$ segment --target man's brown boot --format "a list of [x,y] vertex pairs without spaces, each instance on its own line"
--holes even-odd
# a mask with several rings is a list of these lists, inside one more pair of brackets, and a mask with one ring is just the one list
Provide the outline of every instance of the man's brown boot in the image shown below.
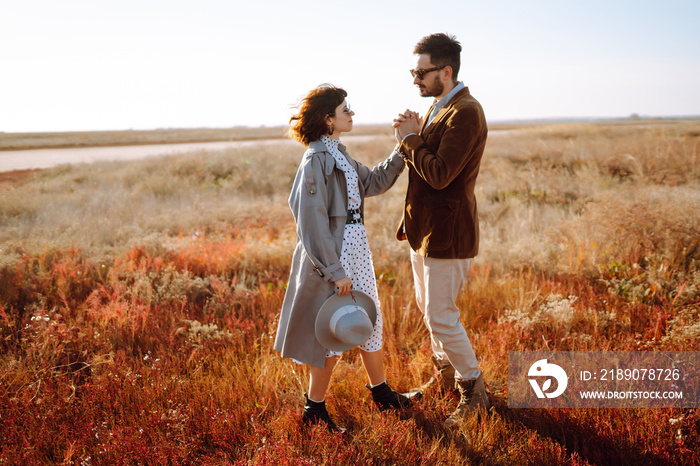
[[455,367],[447,360],[439,360],[433,355],[431,359],[439,375],[432,375],[428,381],[419,387],[411,389],[411,391],[415,391],[424,392],[429,389],[436,388],[442,393],[456,390],[455,379]]
[[456,409],[447,419],[444,423],[445,427],[451,427],[456,426],[459,422],[463,420],[471,413],[477,412],[481,410],[487,411],[490,407],[490,403],[486,392],[482,374],[477,379],[467,380],[457,380],[456,383],[460,393],[460,401]]

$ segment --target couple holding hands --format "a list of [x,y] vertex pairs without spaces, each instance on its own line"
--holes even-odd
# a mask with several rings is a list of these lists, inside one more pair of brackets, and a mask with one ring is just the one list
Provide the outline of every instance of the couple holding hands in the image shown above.
[[[358,346],[373,400],[380,410],[408,408],[427,386],[459,391],[460,403],[444,424],[451,428],[471,414],[490,406],[475,354],[460,317],[456,299],[466,281],[470,260],[478,253],[479,231],[474,188],[487,137],[487,126],[482,107],[458,78],[461,44],[451,35],[433,34],[423,38],[414,49],[418,65],[410,72],[422,97],[434,97],[434,102],[425,118],[407,109],[393,123],[398,145],[385,161],[371,169],[353,160],[338,136],[352,130],[354,112],[348,107],[345,90],[327,84],[315,88],[302,99],[297,112],[291,119],[290,136],[308,147],[299,166],[289,200],[296,224],[298,237],[274,346],[284,357],[309,366],[310,379],[302,416],[307,424],[322,422],[332,431],[344,432],[330,417],[324,403],[333,370],[342,352]],[[382,318],[372,260],[364,224],[364,198],[384,193],[391,188],[407,165],[409,178],[404,213],[396,235],[398,240],[407,240],[411,248],[411,258],[417,304],[429,331],[437,375],[419,389],[404,394],[391,389],[385,378],[382,344]]]

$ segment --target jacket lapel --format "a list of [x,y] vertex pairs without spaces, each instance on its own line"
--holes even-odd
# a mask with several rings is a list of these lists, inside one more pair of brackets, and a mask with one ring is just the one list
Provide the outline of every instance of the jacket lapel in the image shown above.
[[426,134],[430,132],[430,128],[437,122],[446,114],[448,109],[452,106],[448,103],[445,107],[441,108],[429,125],[427,124],[428,116],[433,112],[434,105],[430,107],[430,109],[425,118],[421,130],[421,134]]
[[419,134],[424,134],[427,127],[427,121],[429,116],[432,112],[434,107],[434,105],[431,105],[425,117],[424,118],[422,126]]
[[427,130],[437,122],[443,118],[452,107],[459,97],[465,93],[469,93],[468,87],[465,87],[456,94],[450,100],[438,113],[432,121],[430,125],[427,125],[427,118],[431,113],[435,105],[431,105],[430,109],[427,114],[426,118],[424,120],[423,125],[421,129],[421,135],[426,134],[431,131]]
[[441,109],[440,110],[436,115],[434,119],[432,120],[431,125],[437,122],[442,119],[447,112],[450,107],[451,109],[451,105],[448,103],[446,106]]

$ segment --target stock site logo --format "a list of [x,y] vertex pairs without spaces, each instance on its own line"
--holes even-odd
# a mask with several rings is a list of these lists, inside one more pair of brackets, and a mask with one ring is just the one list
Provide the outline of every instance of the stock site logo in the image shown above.
[[[568,382],[568,377],[565,371],[559,365],[548,363],[546,358],[535,362],[530,368],[527,376],[539,378],[546,377],[541,387],[536,379],[530,378],[529,381],[534,391],[538,398],[555,398],[561,395],[566,389]],[[557,381],[556,390],[551,393],[547,391],[552,388],[552,379]]]

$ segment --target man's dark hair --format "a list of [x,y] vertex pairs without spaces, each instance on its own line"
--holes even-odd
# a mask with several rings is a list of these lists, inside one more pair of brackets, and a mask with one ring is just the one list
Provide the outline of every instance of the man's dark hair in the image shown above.
[[457,41],[455,36],[448,35],[443,33],[436,33],[425,37],[418,42],[414,50],[413,54],[429,54],[431,59],[432,64],[439,66],[449,66],[453,69],[452,79],[456,82],[460,67],[460,54],[462,49],[461,44]]

